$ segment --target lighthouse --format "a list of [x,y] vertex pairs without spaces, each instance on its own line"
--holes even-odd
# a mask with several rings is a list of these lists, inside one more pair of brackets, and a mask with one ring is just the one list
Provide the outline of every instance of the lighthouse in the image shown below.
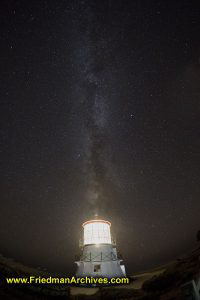
[[111,223],[108,221],[100,219],[96,219],[94,220],[89,220],[82,224],[83,230],[83,238],[80,244],[81,252],[79,259],[75,262],[77,265],[76,277],[81,277],[89,276],[98,277],[105,277],[109,278],[114,277],[126,277],[125,267],[121,258],[119,258],[117,253],[116,244],[113,240],[111,236],[111,230],[110,232]]

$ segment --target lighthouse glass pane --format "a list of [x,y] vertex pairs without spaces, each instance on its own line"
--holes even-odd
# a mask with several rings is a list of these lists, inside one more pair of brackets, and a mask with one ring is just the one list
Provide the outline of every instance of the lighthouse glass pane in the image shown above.
[[84,227],[84,245],[89,244],[111,244],[111,239],[110,228],[109,224],[101,222],[90,222],[92,223],[85,224]]

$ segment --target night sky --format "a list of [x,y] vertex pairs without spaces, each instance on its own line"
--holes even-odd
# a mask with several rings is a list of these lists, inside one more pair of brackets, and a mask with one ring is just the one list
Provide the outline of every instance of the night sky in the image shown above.
[[112,222],[113,233],[117,238],[117,247],[123,255],[128,274],[165,263],[196,246],[196,233],[200,226],[200,191],[199,187],[200,169],[200,138],[200,4],[194,5],[199,1],[111,1],[74,1],[62,0],[18,1],[2,0],[0,4],[0,66],[0,174],[1,178],[0,185],[0,253],[29,265],[72,274],[75,269],[75,256],[79,251],[78,245],[82,223],[96,214]]

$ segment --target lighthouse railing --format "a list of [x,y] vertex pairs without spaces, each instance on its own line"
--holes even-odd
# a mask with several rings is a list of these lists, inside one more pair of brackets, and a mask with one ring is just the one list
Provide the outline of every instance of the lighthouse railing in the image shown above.
[[85,255],[80,256],[80,260],[82,261],[86,261],[90,262],[91,261],[95,262],[108,261],[113,261],[118,260],[117,254],[116,256],[113,252],[107,253],[101,252],[96,255],[92,255],[92,253],[90,252]]
[[111,244],[114,246],[116,246],[116,237],[115,239],[112,235],[111,238]]

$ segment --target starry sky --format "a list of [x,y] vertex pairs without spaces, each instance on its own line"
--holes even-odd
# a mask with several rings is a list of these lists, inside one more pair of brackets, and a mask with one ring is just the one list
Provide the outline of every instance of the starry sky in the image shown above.
[[16,1],[2,0],[0,4],[1,41],[0,96],[0,177],[0,253],[29,265],[72,274],[75,270],[75,255],[79,252],[78,243],[81,233],[81,223],[93,217],[95,213],[112,222],[113,235],[116,236],[118,249],[122,254],[129,274],[165,263],[196,246],[196,233],[199,228],[200,196],[199,182],[200,174],[199,138],[200,92],[200,5],[195,1],[137,1],[109,0],[105,1],[67,0]]

